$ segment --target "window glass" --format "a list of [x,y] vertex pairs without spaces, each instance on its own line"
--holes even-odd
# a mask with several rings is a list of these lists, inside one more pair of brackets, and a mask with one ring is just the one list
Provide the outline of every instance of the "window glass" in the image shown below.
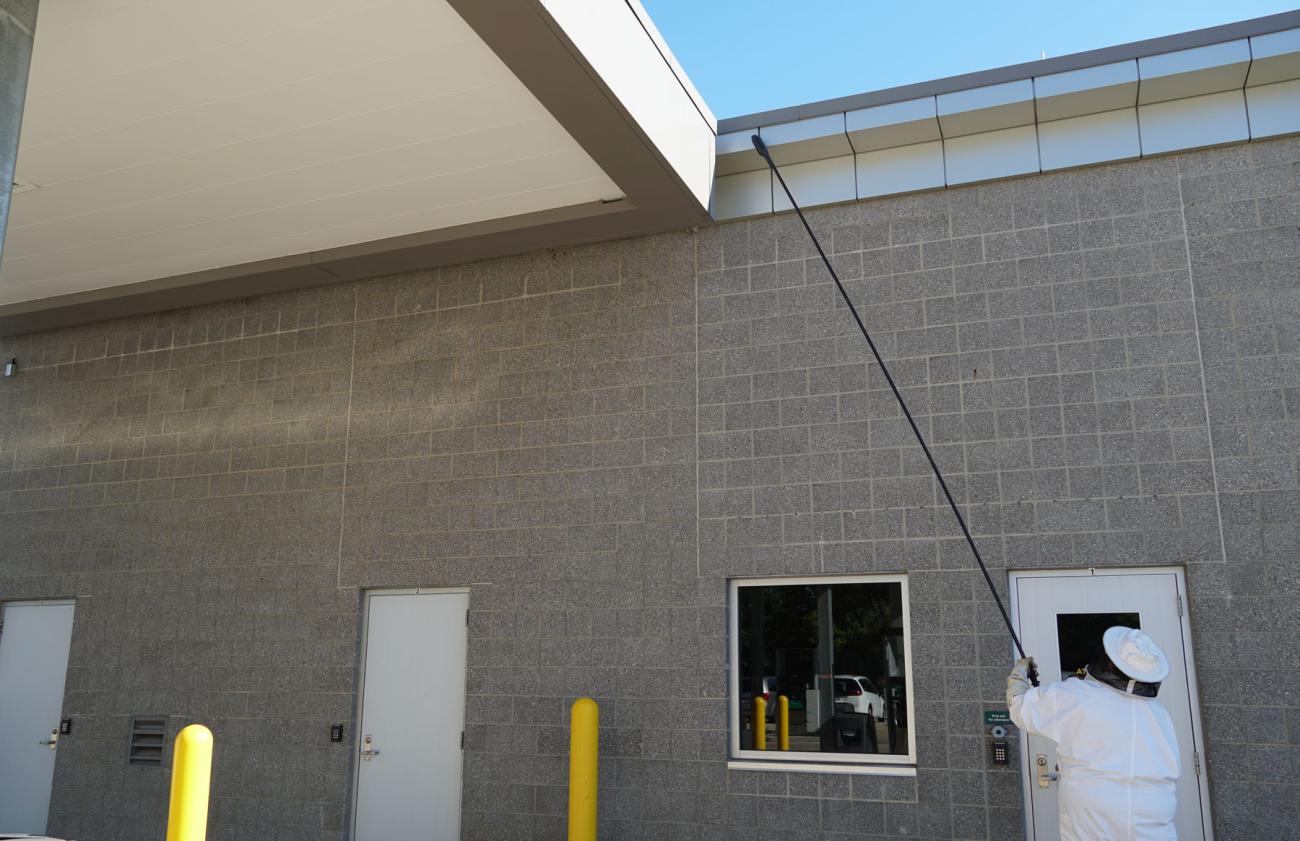
[[[905,603],[905,581],[897,575],[876,579],[844,578],[748,581],[734,582],[733,675],[733,744],[742,757],[809,761],[808,753],[836,761],[902,761],[911,756]],[[783,696],[787,712],[783,731],[779,707]]]
[[1061,667],[1061,679],[1082,676],[1084,668],[1102,651],[1102,637],[1107,628],[1118,625],[1133,628],[1141,628],[1139,613],[1081,613],[1057,615],[1058,649]]

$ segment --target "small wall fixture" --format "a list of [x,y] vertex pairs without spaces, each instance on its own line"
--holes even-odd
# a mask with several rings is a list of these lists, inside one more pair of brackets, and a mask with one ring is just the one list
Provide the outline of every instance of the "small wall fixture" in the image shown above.
[[12,358],[4,363],[3,373],[4,377],[13,377],[17,372],[17,360]]

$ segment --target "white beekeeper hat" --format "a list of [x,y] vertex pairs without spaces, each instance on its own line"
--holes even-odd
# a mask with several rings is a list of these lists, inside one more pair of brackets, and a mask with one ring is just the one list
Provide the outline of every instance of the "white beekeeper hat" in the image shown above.
[[1120,626],[1114,626],[1104,631],[1103,644],[1106,653],[1117,668],[1131,679],[1146,683],[1158,683],[1164,680],[1169,672],[1168,659],[1148,634],[1141,630]]

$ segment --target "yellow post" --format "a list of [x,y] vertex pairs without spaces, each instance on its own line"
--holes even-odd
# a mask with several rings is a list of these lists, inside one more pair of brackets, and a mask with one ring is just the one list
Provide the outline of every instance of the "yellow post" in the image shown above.
[[777,731],[778,739],[778,749],[782,751],[789,751],[789,721],[788,698],[784,695],[778,696],[778,727]]
[[755,697],[754,702],[753,724],[754,730],[754,750],[766,750],[766,700],[760,695]]
[[175,743],[166,841],[204,841],[206,836],[213,741],[212,731],[200,724],[191,724],[178,733]]
[[584,697],[576,700],[571,707],[571,732],[569,788],[568,841],[595,841],[597,822],[598,746],[598,706],[593,699]]

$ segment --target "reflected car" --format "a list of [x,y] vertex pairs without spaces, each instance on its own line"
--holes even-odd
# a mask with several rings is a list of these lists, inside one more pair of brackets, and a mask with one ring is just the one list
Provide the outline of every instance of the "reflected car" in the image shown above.
[[852,706],[855,713],[869,715],[878,720],[883,720],[885,716],[885,701],[874,685],[867,677],[856,675],[835,675],[834,680],[834,700],[836,704],[846,703]]

